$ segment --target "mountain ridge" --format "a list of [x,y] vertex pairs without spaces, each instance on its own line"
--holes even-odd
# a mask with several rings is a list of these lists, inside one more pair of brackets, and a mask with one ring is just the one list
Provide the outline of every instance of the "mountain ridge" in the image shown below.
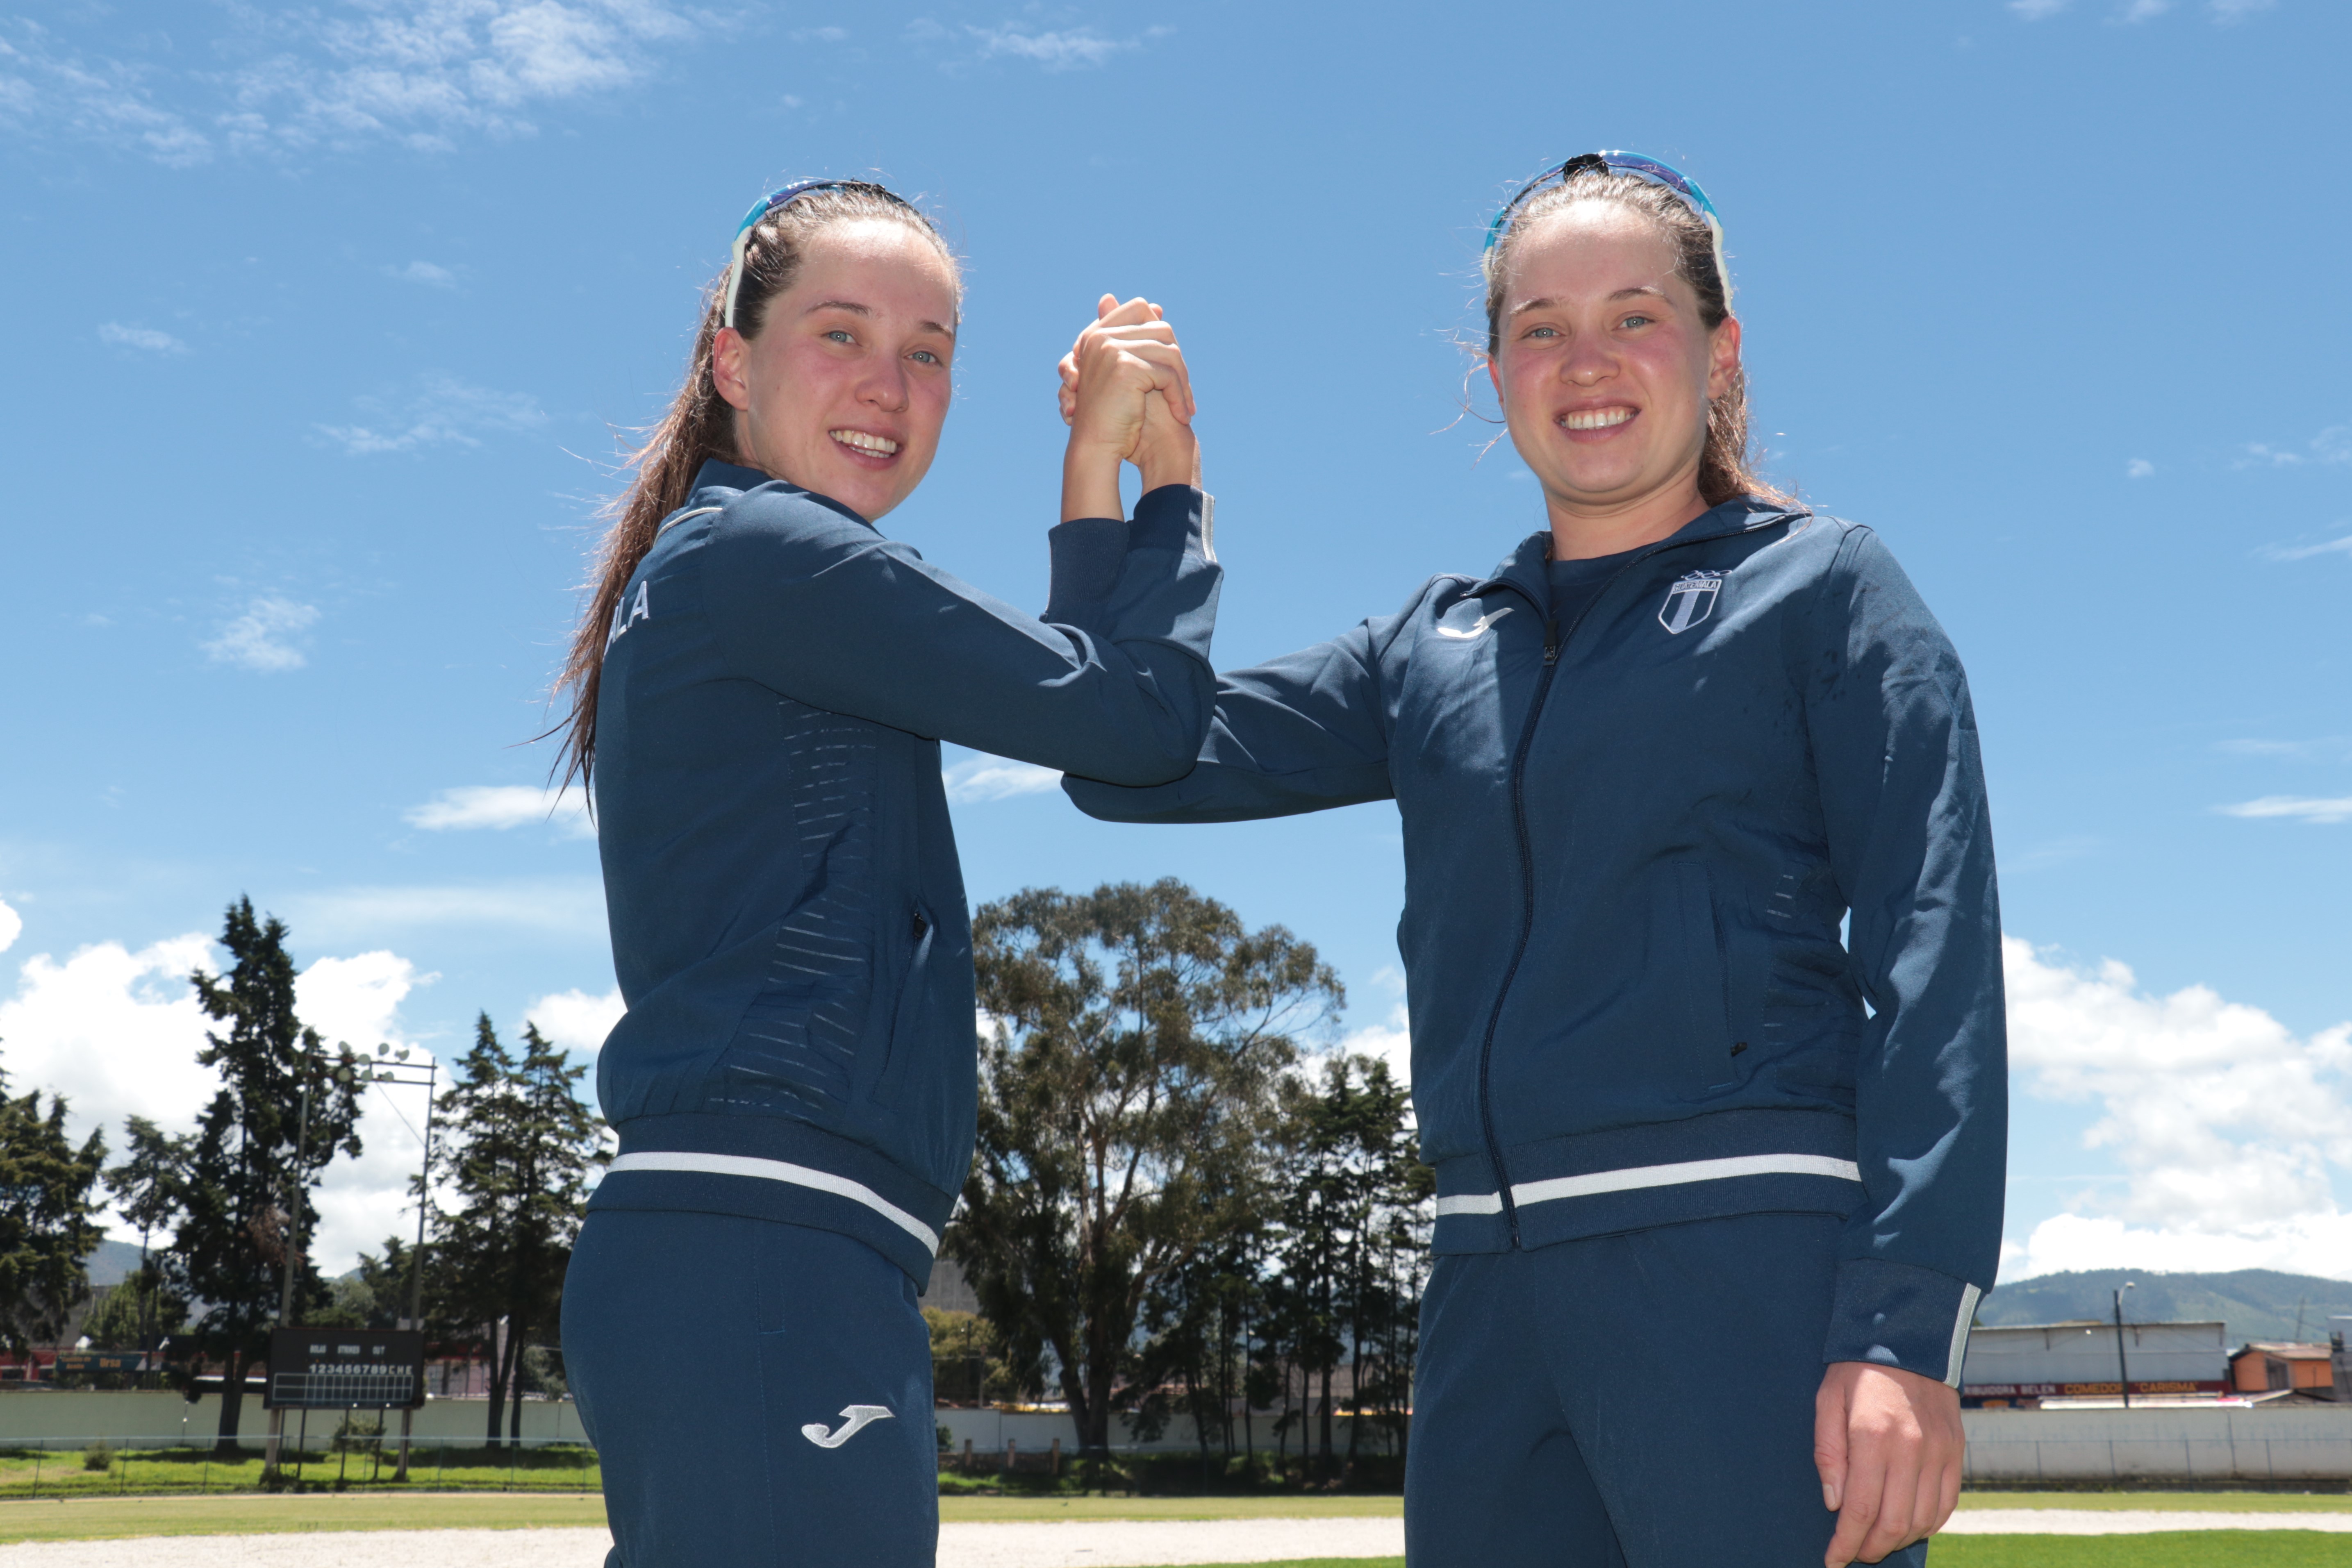
[[2111,1321],[2114,1290],[2129,1281],[2137,1287],[2123,1297],[2126,1322],[2222,1321],[2231,1346],[2250,1341],[2326,1341],[2331,1316],[2352,1318],[2352,1281],[2267,1270],[2166,1272],[2113,1269],[2060,1272],[2000,1284],[1980,1303],[1976,1322],[1986,1327],[2086,1320]]

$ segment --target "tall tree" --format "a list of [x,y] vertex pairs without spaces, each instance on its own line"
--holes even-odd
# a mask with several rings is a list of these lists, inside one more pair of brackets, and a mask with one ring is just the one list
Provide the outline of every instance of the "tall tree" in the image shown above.
[[1347,1368],[1347,1398],[1356,1416],[1349,1427],[1348,1458],[1352,1463],[1368,1426],[1385,1428],[1392,1443],[1402,1444],[1417,1342],[1417,1312],[1434,1176],[1415,1155],[1408,1092],[1376,1058],[1337,1056],[1325,1060],[1319,1080],[1293,1080],[1287,1086],[1275,1279],[1268,1282],[1282,1353],[1304,1383],[1301,1394],[1315,1418],[1312,1432],[1302,1433],[1302,1451],[1311,1439],[1327,1469],[1334,1464],[1339,1372]]
[[[248,898],[229,905],[220,941],[235,962],[223,977],[198,970],[191,977],[203,1010],[227,1031],[211,1031],[196,1060],[219,1072],[223,1085],[202,1113],[186,1159],[177,1228],[170,1253],[173,1288],[209,1307],[194,1332],[199,1348],[226,1363],[217,1442],[225,1456],[236,1451],[246,1367],[266,1350],[268,1331],[278,1315],[282,1272],[292,1248],[297,1310],[329,1300],[329,1292],[294,1238],[315,1233],[310,1192],[334,1155],[358,1156],[359,1082],[347,1044],[330,1059],[317,1032],[301,1025],[295,1010],[296,967],[286,946],[287,927],[275,917],[257,918]],[[310,1091],[307,1128],[301,1112],[306,1085]]]
[[104,1161],[103,1135],[95,1131],[78,1147],[66,1131],[67,1101],[53,1094],[45,1112],[37,1089],[19,1098],[6,1093],[5,1075],[0,1075],[0,1345],[19,1355],[35,1343],[54,1341],[89,1290],[84,1260],[102,1237],[95,1218],[100,1205],[94,1193]]
[[986,1313],[1014,1348],[1050,1346],[1086,1452],[1107,1451],[1113,1409],[1133,1399],[1139,1313],[1153,1281],[1185,1265],[1261,1206],[1267,1174],[1265,1135],[1276,1115],[1276,1082],[1297,1054],[1297,1033],[1328,1026],[1344,1000],[1340,983],[1310,946],[1277,925],[1250,934],[1231,909],[1167,878],[1150,886],[1115,883],[1084,895],[1035,888],[982,908],[973,926],[980,1005],[998,1024],[982,1044],[978,1146],[951,1244]]
[[584,1213],[591,1172],[604,1163],[604,1124],[580,1098],[578,1085],[586,1071],[527,1023],[520,1060],[501,1045],[486,1013],[478,1019],[477,1040],[437,1105],[448,1129],[447,1169],[460,1205],[436,1216],[437,1302],[442,1317],[489,1354],[492,1374],[487,1437],[497,1442],[501,1414],[508,1415],[510,1438],[520,1439],[526,1347],[532,1333],[557,1330],[563,1275]]
[[125,1120],[128,1157],[105,1172],[104,1180],[119,1212],[140,1230],[141,1267],[122,1283],[130,1291],[127,1305],[109,1301],[118,1317],[130,1312],[132,1331],[119,1348],[136,1348],[148,1354],[155,1351],[157,1336],[174,1333],[182,1326],[187,1302],[170,1290],[170,1272],[150,1255],[152,1234],[172,1226],[184,1209],[184,1187],[194,1141],[191,1135],[166,1134],[149,1119],[133,1115]]

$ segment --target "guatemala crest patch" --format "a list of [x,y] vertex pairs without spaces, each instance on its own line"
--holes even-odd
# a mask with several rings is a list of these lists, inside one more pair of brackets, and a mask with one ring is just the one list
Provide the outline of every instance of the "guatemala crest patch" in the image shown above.
[[1678,634],[1707,620],[1715,605],[1725,572],[1718,570],[1697,570],[1684,575],[1671,586],[1658,614],[1658,621],[1669,633]]

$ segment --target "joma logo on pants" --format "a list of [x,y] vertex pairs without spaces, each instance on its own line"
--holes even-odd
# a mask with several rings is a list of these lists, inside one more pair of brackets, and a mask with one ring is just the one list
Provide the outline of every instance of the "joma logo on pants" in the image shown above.
[[816,1446],[826,1449],[837,1448],[869,1424],[879,1420],[892,1418],[894,1414],[887,1407],[869,1405],[852,1405],[843,1408],[844,1424],[837,1429],[830,1430],[823,1423],[811,1423],[801,1427],[803,1436]]

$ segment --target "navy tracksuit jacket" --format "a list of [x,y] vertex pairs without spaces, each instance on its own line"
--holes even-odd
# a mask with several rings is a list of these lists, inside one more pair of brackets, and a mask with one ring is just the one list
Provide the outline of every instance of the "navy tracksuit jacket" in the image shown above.
[[711,461],[631,579],[610,627],[603,667],[594,792],[616,974],[628,1009],[602,1048],[599,1100],[621,1143],[590,1208],[693,1211],[814,1226],[856,1237],[922,1283],[970,1161],[975,1123],[976,1055],[970,922],[940,771],[940,740],[1137,786],[1181,777],[1200,749],[1214,690],[1207,653],[1219,586],[1205,497],[1178,486],[1144,496],[1133,518],[1068,521],[1051,530],[1052,591],[1042,618],[1007,605],[930,566],[845,507],[754,471]]
[[1436,1252],[1465,1255],[1535,1248],[1677,1222],[1777,1212],[1828,1214],[1843,1221],[1824,1361],[1875,1361],[1957,1385],[1968,1324],[1998,1265],[2006,1135],[2005,1037],[1994,861],[1966,676],[1949,643],[1874,533],[1840,520],[1745,497],[1717,507],[1632,558],[1571,624],[1550,616],[1546,535],[1531,537],[1486,580],[1437,576],[1395,613],[1269,664],[1224,674],[1200,765],[1181,780],[1144,788],[1072,776],[1065,789],[1092,816],[1137,822],[1235,821],[1393,798],[1402,811],[1408,886],[1398,938],[1407,971],[1414,1094],[1423,1156],[1437,1170]]

